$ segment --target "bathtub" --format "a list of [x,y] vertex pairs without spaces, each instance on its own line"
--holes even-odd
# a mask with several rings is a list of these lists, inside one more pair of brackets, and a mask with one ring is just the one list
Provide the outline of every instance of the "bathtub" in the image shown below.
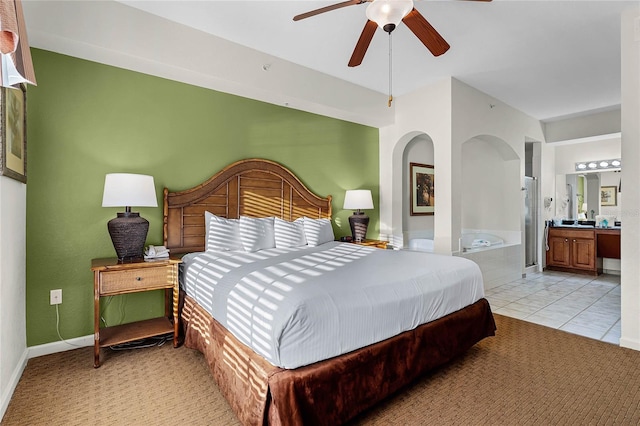
[[[505,244],[504,240],[498,236],[487,233],[469,233],[467,234],[463,234],[459,241],[459,252],[465,252],[487,250],[494,249]],[[430,252],[434,252],[434,240],[430,238],[413,238],[409,240],[408,249],[412,250]]]
[[[520,233],[516,231],[489,231],[471,230],[465,229],[459,241],[459,250],[452,255],[467,258],[475,262],[479,266],[483,276],[485,290],[522,278],[523,264],[522,247],[520,243]],[[414,235],[409,240],[408,249],[417,251],[434,252],[434,240],[428,237]]]
[[485,290],[505,284],[522,278],[523,268],[523,255],[520,241],[521,235],[519,231],[481,230],[463,229],[459,242],[459,251],[453,255],[467,258],[478,264],[482,272]]
[[423,251],[428,252],[434,252],[434,240],[426,238],[414,238],[409,241],[409,247],[408,245],[409,250]]
[[487,250],[491,250],[503,245],[505,243],[503,239],[495,235],[487,233],[477,232],[463,234],[459,240],[459,251],[464,253],[465,252]]

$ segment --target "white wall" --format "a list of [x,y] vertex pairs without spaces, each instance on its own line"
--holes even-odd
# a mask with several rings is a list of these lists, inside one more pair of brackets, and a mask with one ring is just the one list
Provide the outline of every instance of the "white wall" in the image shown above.
[[578,117],[566,117],[561,119],[545,122],[544,126],[546,139],[547,143],[551,143],[561,141],[587,139],[597,137],[601,138],[605,135],[620,133],[621,113],[620,107],[615,109],[603,111],[598,111],[588,115],[582,115]]
[[462,145],[462,207],[461,225],[462,229],[520,231],[521,192],[519,182],[521,162],[513,150],[504,149],[504,142],[496,140],[489,140],[481,138],[473,138]]
[[[29,25],[29,41],[31,46],[186,83],[249,98],[376,127],[393,122],[393,108],[386,107],[388,96],[229,41],[130,7],[115,1],[45,1],[33,2],[27,1],[23,3],[26,21]],[[78,16],[83,16],[83,27],[97,28],[94,32],[80,36],[81,26],[75,24]],[[270,65],[266,71],[262,66],[266,64]],[[36,31],[43,27],[46,32]],[[127,17],[125,25],[123,16]]]
[[621,138],[618,136],[613,138],[608,138],[596,141],[571,144],[554,144],[556,152],[556,159],[555,166],[556,174],[571,174],[576,173],[575,166],[575,162],[621,158]]
[[621,174],[623,182],[635,183],[628,191],[623,185],[624,203],[622,210],[621,255],[622,274],[621,279],[621,345],[640,350],[640,282],[638,278],[640,274],[640,230],[640,192],[637,187],[637,182],[640,182],[640,7],[636,6],[625,11],[622,16],[621,42],[622,70],[622,157],[624,161]]
[[12,179],[0,176],[0,358],[0,418],[4,415],[10,399],[26,364],[27,355],[26,340],[26,196],[26,185]]
[[[524,140],[544,141],[541,122],[455,79],[451,78],[413,93],[396,98],[396,124],[380,129],[380,159],[391,158],[391,162],[381,161],[380,170],[381,228],[385,234],[392,234],[396,239],[402,240],[402,151],[416,134],[424,133],[430,136],[434,145],[434,165],[436,172],[436,213],[434,217],[434,243],[436,252],[450,254],[457,249],[462,226],[462,144],[475,137],[489,135],[505,141],[516,154],[520,163],[520,175],[512,185],[521,187],[524,180]],[[520,218],[520,231],[524,229],[523,203],[518,199]]]
[[[539,183],[540,192],[542,201],[540,205],[542,209],[542,220],[551,220],[555,215],[556,206],[558,201],[556,196],[555,179],[556,174],[555,170],[556,154],[554,148],[545,143],[546,144],[542,144],[542,162],[541,173],[542,179]],[[546,256],[544,252],[543,253],[542,261],[545,262]],[[545,204],[545,199],[552,200],[547,204]],[[540,241],[544,241],[542,238]]]
[[[520,227],[516,229],[524,233],[524,206],[523,193],[519,189],[524,186],[525,158],[525,142],[536,141],[544,141],[542,125],[539,121],[484,93],[459,81],[454,79],[452,92],[453,96],[452,123],[452,142],[453,158],[459,158],[463,144],[475,137],[488,135],[505,142],[519,160],[519,174],[517,181],[511,182],[513,190],[508,190],[505,194],[503,203],[519,210]],[[452,245],[457,244],[457,236],[461,231],[461,208],[454,213],[452,229],[454,237]],[[462,193],[461,180],[456,179],[452,188],[453,193],[458,194]],[[459,167],[463,163],[459,160],[452,163]],[[524,261],[524,246],[522,246],[522,258]],[[454,175],[460,176],[461,172]]]
[[[434,226],[439,232],[442,240],[449,232],[446,217],[450,209],[450,176],[447,169],[451,161],[451,152],[448,147],[451,136],[451,80],[447,79],[438,83],[395,99],[396,111],[395,124],[380,128],[380,218],[381,234],[389,235],[393,245],[403,246],[403,156],[405,147],[418,135],[427,135],[434,143],[434,158],[433,162],[436,172],[436,188],[438,192],[436,205],[441,213],[434,216]],[[435,245],[439,237],[435,235]]]

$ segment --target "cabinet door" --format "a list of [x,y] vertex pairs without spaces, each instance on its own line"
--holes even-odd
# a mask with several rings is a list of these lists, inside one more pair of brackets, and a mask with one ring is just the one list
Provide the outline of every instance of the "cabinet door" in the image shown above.
[[572,241],[572,266],[578,268],[591,270],[595,269],[595,241],[592,239],[586,239],[574,238]]
[[569,240],[564,237],[549,237],[549,247],[547,263],[552,266],[558,266],[569,267],[571,266],[570,255],[570,247]]

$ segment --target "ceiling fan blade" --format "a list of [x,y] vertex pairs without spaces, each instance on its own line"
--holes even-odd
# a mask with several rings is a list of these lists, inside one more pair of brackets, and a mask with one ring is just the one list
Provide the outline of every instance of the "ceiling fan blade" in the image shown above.
[[443,55],[450,47],[450,46],[428,21],[414,8],[414,9],[405,16],[402,20],[407,26],[430,51],[435,56]]
[[356,45],[350,60],[348,64],[349,67],[353,67],[357,66],[361,64],[364,57],[374,35],[378,25],[374,21],[368,20],[364,28]]
[[341,8],[348,6],[355,5],[367,2],[369,0],[348,0],[343,2],[331,5],[301,14],[294,16],[293,20],[296,21],[314,16],[323,13]]

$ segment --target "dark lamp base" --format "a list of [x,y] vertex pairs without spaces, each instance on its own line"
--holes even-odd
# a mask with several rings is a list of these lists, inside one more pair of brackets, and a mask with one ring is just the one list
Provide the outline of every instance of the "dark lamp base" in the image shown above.
[[119,212],[116,217],[108,222],[108,230],[112,240],[118,259],[122,260],[143,257],[144,249],[149,226],[149,222],[145,219],[139,216],[139,213],[129,212]]
[[356,242],[360,242],[366,239],[366,235],[369,221],[369,217],[362,212],[354,212],[354,214],[349,217],[349,222],[353,240]]

